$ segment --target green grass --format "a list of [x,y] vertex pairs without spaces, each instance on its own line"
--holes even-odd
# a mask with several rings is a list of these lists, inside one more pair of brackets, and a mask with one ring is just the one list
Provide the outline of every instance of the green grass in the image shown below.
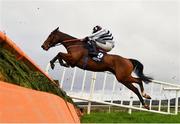
[[47,77],[40,72],[38,71],[32,70],[24,61],[18,60],[17,61],[16,56],[9,51],[0,46],[0,80],[10,83],[18,85],[24,87],[40,91],[42,91],[54,94],[59,96],[62,98],[63,98],[69,102],[73,103],[72,99],[68,96],[67,96],[65,92],[56,85],[50,81]]
[[133,112],[131,115],[126,112],[114,112],[110,113],[98,112],[94,112],[89,115],[85,114],[81,119],[81,123],[180,123],[180,114],[178,115],[164,115],[152,113],[146,112]]

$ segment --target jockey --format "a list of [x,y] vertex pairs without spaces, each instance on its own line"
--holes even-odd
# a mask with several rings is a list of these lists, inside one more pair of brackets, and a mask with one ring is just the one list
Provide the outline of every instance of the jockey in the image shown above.
[[91,52],[90,50],[90,55],[96,56],[98,55],[97,48],[97,47],[101,50],[105,52],[108,52],[112,50],[113,47],[114,49],[114,44],[113,37],[109,30],[104,29],[101,27],[97,25],[97,27],[96,25],[93,29],[93,31],[91,35],[86,37],[85,40],[90,42],[91,45],[93,50]]

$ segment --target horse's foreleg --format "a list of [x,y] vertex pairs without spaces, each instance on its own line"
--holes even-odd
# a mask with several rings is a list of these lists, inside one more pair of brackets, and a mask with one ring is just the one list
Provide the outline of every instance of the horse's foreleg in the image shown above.
[[56,64],[54,64],[56,60],[58,60],[61,66],[69,67],[69,64],[66,63],[68,62],[64,63],[62,57],[62,53],[60,51],[50,62],[51,68],[54,69],[55,65]]
[[54,64],[57,59],[59,58],[58,55],[58,54],[50,61],[50,65],[53,70],[55,66],[55,64]]
[[[59,52],[58,55],[58,60],[61,66],[68,67],[70,66],[70,61],[71,55],[67,53],[65,53]],[[65,63],[63,61],[64,59]]]
[[[57,56],[58,56],[58,59],[61,65],[67,67],[72,66],[70,67],[74,67],[77,62],[72,56],[71,54],[67,53],[65,53],[59,52]],[[67,63],[65,63],[61,60],[63,60]]]

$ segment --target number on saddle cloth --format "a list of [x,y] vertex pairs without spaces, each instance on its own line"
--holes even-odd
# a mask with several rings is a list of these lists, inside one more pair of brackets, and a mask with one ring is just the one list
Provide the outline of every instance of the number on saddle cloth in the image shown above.
[[98,52],[97,56],[92,57],[93,60],[97,62],[101,62],[103,60],[104,54],[102,52]]
[[[89,50],[89,55],[93,60],[97,62],[101,62],[104,56],[104,52],[101,50],[97,49],[96,53],[92,55],[93,54],[90,54],[94,52],[93,47],[92,45],[88,43],[87,42],[88,45],[87,46],[88,52]],[[101,51],[102,51],[102,52],[101,53]]]

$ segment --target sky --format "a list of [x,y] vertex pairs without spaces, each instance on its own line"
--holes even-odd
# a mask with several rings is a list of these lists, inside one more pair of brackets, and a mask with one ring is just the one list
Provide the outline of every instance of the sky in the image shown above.
[[52,30],[58,27],[60,31],[64,32],[78,38],[83,38],[91,34],[92,29],[95,25],[99,25],[111,31],[114,37],[115,45],[114,49],[109,54],[116,54],[124,57],[137,59],[144,64],[144,73],[154,78],[154,79],[167,82],[180,84],[180,52],[179,31],[180,27],[178,19],[180,16],[180,10],[179,12],[180,2],[177,0],[0,0],[0,31],[5,32],[20,48],[38,64],[41,68],[45,70],[47,64],[59,51],[66,52],[63,46],[58,46],[49,50],[48,52],[42,50],[41,46]]

